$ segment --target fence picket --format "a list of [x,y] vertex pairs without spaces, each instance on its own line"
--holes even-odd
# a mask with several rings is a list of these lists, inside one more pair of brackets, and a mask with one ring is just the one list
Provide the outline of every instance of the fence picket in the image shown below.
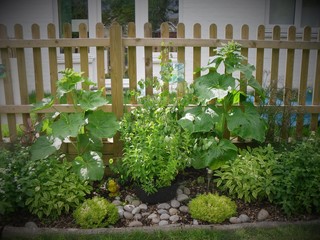
[[[197,79],[201,74],[199,70],[201,66],[201,48],[199,47],[193,47],[193,72],[194,72],[193,76],[193,80]],[[196,23],[193,28],[193,38],[196,39],[200,39],[201,37],[201,25],[198,23]]]
[[[177,60],[179,64],[183,64],[183,75],[185,80],[185,47],[178,47],[177,50]],[[179,98],[183,97],[183,96],[185,93],[186,82],[184,81],[179,81],[177,87],[177,97]],[[177,38],[185,38],[185,26],[183,23],[179,23],[177,26]]]
[[[249,38],[249,26],[245,24],[245,25],[242,26],[241,31],[241,39],[244,40],[248,40]],[[241,47],[241,54],[246,58],[243,60],[243,64],[247,64],[248,62],[248,48]],[[247,86],[246,82],[242,81],[240,85],[240,90],[245,93],[247,93]],[[240,79],[243,79],[244,75],[241,72],[240,76]]]
[[[82,73],[83,71],[83,77],[88,78],[89,76],[89,67],[88,54],[89,50],[88,47],[81,47],[80,45],[79,49],[80,55],[80,69]],[[79,23],[79,37],[80,39],[84,39],[88,38],[87,26],[85,23],[81,23],[80,25]],[[86,90],[90,89],[88,88],[90,87],[86,84],[82,83],[82,88]]]
[[[132,46],[129,46],[128,49],[128,70],[129,84],[129,88],[130,92],[132,91],[136,91],[137,89],[137,76],[136,71],[137,71],[136,52],[136,47]],[[131,22],[128,25],[128,37],[136,38],[136,30],[135,23]],[[130,102],[133,104],[135,104],[137,103],[137,99],[135,95],[131,96]]]
[[[306,103],[307,83],[309,64],[309,60],[310,50],[306,49],[303,49],[302,52],[301,73],[300,80],[300,84],[298,98],[298,104],[304,106]],[[297,116],[296,135],[297,138],[300,139],[302,138],[304,116],[304,114],[298,112]],[[311,29],[310,27],[306,27],[304,28],[303,37],[303,41],[310,41],[311,39]]]
[[[277,91],[278,84],[278,80],[279,74],[278,76],[279,64],[279,51],[281,51],[277,48],[273,48],[272,51],[271,61],[270,90],[269,105],[276,105]],[[272,112],[270,116],[269,114],[268,124],[269,124],[268,134],[267,134],[269,139],[273,139],[274,135],[275,127],[275,119],[276,115]],[[274,26],[272,39],[275,40],[280,40],[280,36],[281,32],[279,26]]]
[[[256,57],[256,78],[259,84],[262,85],[263,83],[264,62],[264,48],[257,48]],[[265,38],[265,26],[263,25],[259,25],[257,31],[257,40],[264,40]],[[255,102],[256,104],[260,104],[260,100],[256,93],[255,95]]]
[[[152,47],[150,46],[146,46],[144,47],[145,57],[145,81],[149,82],[150,83],[153,81],[153,62]],[[152,38],[152,27],[151,23],[146,23],[144,26],[144,38]],[[146,95],[152,95],[153,93],[153,89],[152,84],[150,84],[145,87]]]
[[[57,89],[56,82],[58,78],[57,56],[57,48],[55,47],[49,47],[48,50],[49,59],[50,79],[51,93],[53,96],[56,96],[56,91]],[[56,39],[56,32],[55,25],[53,24],[48,24],[47,29],[48,40],[49,39]],[[58,103],[58,99],[55,98],[55,103]]]
[[[164,64],[168,63],[169,60],[170,44],[167,46],[165,45],[161,47],[161,65]],[[161,38],[169,38],[169,26],[167,22],[165,22],[160,25],[161,30]],[[162,91],[169,91],[169,82],[164,81]],[[167,51],[163,50],[166,48],[167,48]]]
[[[293,49],[288,49],[287,51],[286,66],[285,81],[284,96],[283,101],[284,99],[284,105],[282,122],[281,131],[281,136],[283,140],[289,139],[288,138],[288,128],[291,124],[290,123],[291,115],[291,111],[292,91],[293,76],[294,64],[295,50]],[[288,30],[288,35],[287,40],[290,41],[295,41],[296,37],[296,29],[294,26],[290,26]]]
[[[320,105],[320,50],[317,51],[316,70],[314,82],[313,89],[313,95],[312,104],[315,105]],[[311,122],[310,127],[311,131],[317,131],[318,127],[318,119],[319,113],[314,113],[312,114],[311,115]],[[319,29],[318,34],[317,41],[320,42],[320,31]]]
[[[14,105],[14,100],[13,89],[10,63],[9,54],[9,49],[7,48],[2,48],[0,49],[1,61],[3,65],[4,63],[6,73],[5,77],[3,79],[4,89],[5,99],[5,103],[8,105]],[[7,114],[7,118],[9,133],[9,137],[12,142],[16,140],[17,139],[16,118],[16,117],[14,113],[9,113]],[[8,39],[7,30],[5,26],[1,24],[0,25],[0,39]]]
[[[112,105],[112,110],[120,121],[123,114],[123,57],[122,34],[122,27],[117,23],[112,23],[110,30],[110,47],[111,79],[111,83]],[[122,145],[120,139],[119,133],[118,132],[114,138],[114,145],[113,152],[115,156],[120,156],[122,151]]]
[[[17,64],[18,70],[19,86],[20,94],[21,104],[25,105],[29,104],[28,86],[27,81],[26,68],[25,55],[24,48],[17,48],[16,50]],[[23,39],[23,30],[22,25],[18,24],[14,25],[15,37],[17,39]],[[30,118],[30,114],[26,113],[25,112],[22,116],[24,126],[28,126],[28,119]]]

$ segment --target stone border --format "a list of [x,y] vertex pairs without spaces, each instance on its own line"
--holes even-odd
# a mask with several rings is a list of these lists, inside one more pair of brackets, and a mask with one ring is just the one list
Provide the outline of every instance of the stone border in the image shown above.
[[223,230],[234,230],[244,228],[270,228],[280,226],[296,225],[300,225],[319,224],[320,228],[320,219],[315,220],[307,221],[283,222],[269,221],[248,223],[236,224],[221,225],[217,224],[207,225],[179,225],[181,224],[163,226],[141,227],[111,228],[84,229],[70,228],[63,229],[59,228],[39,228],[17,227],[6,226],[2,229],[1,236],[0,234],[1,239],[8,239],[16,237],[31,238],[46,235],[93,235],[97,234],[118,233],[125,233],[135,231],[151,232],[158,231],[176,231],[181,230],[200,229]]

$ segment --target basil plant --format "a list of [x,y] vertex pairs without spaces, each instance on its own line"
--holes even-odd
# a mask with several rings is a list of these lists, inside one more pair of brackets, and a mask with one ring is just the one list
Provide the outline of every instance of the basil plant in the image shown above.
[[[83,89],[77,89],[77,85],[82,83],[88,86],[88,89],[96,84],[82,77],[82,73],[75,72],[71,69],[62,70],[63,77],[57,81],[57,90],[56,97],[60,102],[67,97],[71,97],[73,104],[73,110],[70,112],[60,112],[57,110],[55,114],[48,115],[42,119],[39,125],[39,130],[42,134],[31,147],[31,156],[33,160],[44,159],[60,150],[63,142],[68,142],[74,145],[76,152],[76,156],[73,161],[73,169],[81,178],[91,180],[101,180],[104,174],[105,165],[104,165],[101,152],[102,148],[102,138],[113,138],[119,127],[116,117],[113,113],[103,111],[98,108],[108,103],[102,93],[102,89],[96,91],[92,91]],[[51,96],[34,105],[33,111],[37,111],[49,108],[54,107],[55,98]]]
[[218,50],[215,55],[209,62],[208,66],[200,70],[207,72],[195,80],[192,88],[196,96],[197,102],[196,106],[186,110],[179,123],[184,129],[192,133],[195,137],[194,154],[192,165],[196,168],[208,168],[212,170],[218,169],[228,160],[234,159],[237,155],[238,150],[232,139],[238,137],[246,140],[256,140],[262,142],[265,140],[265,135],[267,128],[265,121],[260,115],[253,103],[247,100],[247,94],[240,90],[240,85],[248,86],[252,88],[257,96],[262,100],[264,96],[264,91],[252,74],[255,69],[253,65],[248,64],[244,64],[244,57],[240,54],[241,49],[240,45],[234,42],[230,42]]

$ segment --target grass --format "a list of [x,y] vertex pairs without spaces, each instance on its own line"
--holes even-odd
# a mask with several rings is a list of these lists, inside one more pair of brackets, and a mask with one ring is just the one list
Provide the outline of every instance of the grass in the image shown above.
[[[33,238],[39,240],[49,240],[54,239],[63,240],[67,239],[92,240],[118,240],[122,239],[131,240],[141,239],[148,240],[177,240],[183,239],[194,240],[198,239],[205,240],[217,240],[221,239],[226,240],[267,240],[271,239],[280,240],[302,240],[306,239],[311,240],[315,240],[320,239],[320,227],[319,223],[310,223],[306,224],[293,224],[270,227],[259,227],[241,228],[234,230],[200,229],[177,230],[163,231],[158,230],[147,232],[131,229],[133,230],[122,233],[107,233],[101,234],[79,235],[74,234],[62,235],[44,235]],[[26,238],[13,238],[16,239],[28,239]],[[3,238],[7,240],[11,238]]]

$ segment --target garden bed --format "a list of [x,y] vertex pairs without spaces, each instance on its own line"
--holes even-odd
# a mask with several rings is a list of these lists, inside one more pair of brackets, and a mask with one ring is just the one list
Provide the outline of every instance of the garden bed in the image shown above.
[[[309,221],[317,219],[320,219],[320,214],[300,214],[289,217],[277,206],[267,201],[261,201],[246,203],[243,200],[235,199],[237,207],[237,215],[246,214],[250,219],[249,223],[254,223],[258,222],[257,216],[260,210],[263,209],[267,210],[269,214],[268,218],[263,221],[272,222],[286,222]],[[24,227],[27,222],[34,222],[39,228],[61,228],[65,229],[70,228],[79,228],[75,222],[71,214],[65,214],[54,220],[44,218],[41,220],[27,211],[19,210],[0,219],[1,227],[7,226],[20,227]],[[199,194],[207,192],[207,183],[199,185],[196,179],[207,175],[203,170],[188,169],[183,173],[179,175],[179,181],[182,185],[190,190],[189,200],[195,197]],[[180,220],[173,224],[170,225],[174,226],[190,226],[195,225],[193,220],[189,213],[179,212]],[[134,196],[134,192],[132,186],[128,186],[120,188],[120,199],[123,200],[129,195]],[[129,228],[129,224],[134,220],[130,220],[122,218],[112,227],[117,228]],[[112,202],[115,199],[108,196],[108,192],[101,190],[97,185],[92,195],[98,195],[103,196]],[[149,218],[141,221],[144,227],[158,227],[158,224],[153,224]],[[148,204],[148,212],[157,212],[157,204],[152,205]],[[211,224],[210,223],[202,221],[196,221],[198,226]],[[216,190],[215,183],[210,183],[210,191]],[[233,225],[227,220],[218,225]]]

